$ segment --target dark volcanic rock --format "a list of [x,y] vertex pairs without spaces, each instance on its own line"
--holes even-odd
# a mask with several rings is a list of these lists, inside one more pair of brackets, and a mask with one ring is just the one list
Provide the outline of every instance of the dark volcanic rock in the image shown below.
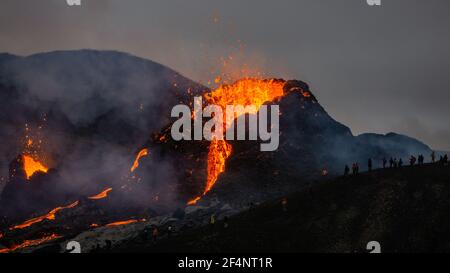
[[170,239],[162,239],[156,244],[132,242],[125,242],[111,252],[142,252],[233,253],[239,252],[284,253],[303,253],[307,252],[334,253],[368,253],[367,244],[372,241],[380,242],[382,253],[433,253],[450,252],[450,217],[450,166],[430,165],[379,170],[354,176],[336,178],[318,184],[294,194],[283,196],[287,201],[286,210],[282,205],[282,199],[271,200],[253,209],[232,217],[228,221],[228,228],[224,228],[224,221],[218,221],[213,229],[207,226],[190,230]]
[[[43,211],[97,193],[107,187],[114,188],[107,211],[113,210],[115,215],[127,215],[135,209],[139,214],[146,209],[156,214],[184,207],[187,200],[201,193],[205,186],[209,141],[175,141],[170,138],[171,110],[174,105],[181,103],[192,106],[193,95],[205,95],[206,88],[159,64],[119,52],[83,50],[39,54],[27,57],[0,55],[0,137],[3,142],[0,148],[0,176],[6,176],[9,162],[23,151],[24,125],[39,131],[43,141],[40,150],[48,160],[47,165],[55,170],[47,174],[37,174],[29,183],[18,177],[9,180],[0,198],[3,209],[8,207],[8,215],[28,214],[36,209],[35,204],[39,202],[38,210]],[[307,84],[300,81],[287,81],[285,87],[285,96],[271,103],[280,104],[280,145],[275,152],[261,152],[259,141],[231,141],[233,152],[226,162],[226,170],[202,202],[217,198],[233,205],[246,206],[250,202],[258,202],[276,197],[322,179],[324,168],[332,176],[343,172],[344,165],[359,162],[363,170],[369,157],[375,159],[374,167],[384,157],[394,156],[398,158],[420,153],[427,155],[431,152],[427,146],[413,139],[394,134],[353,136],[349,128],[330,117],[317,100]],[[131,175],[130,168],[138,151],[145,146],[151,155],[141,159],[139,168]]]

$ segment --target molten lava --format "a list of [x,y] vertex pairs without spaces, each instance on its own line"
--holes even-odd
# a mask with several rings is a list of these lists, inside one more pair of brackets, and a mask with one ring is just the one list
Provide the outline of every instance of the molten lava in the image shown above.
[[25,248],[42,244],[56,239],[60,238],[62,237],[56,234],[52,234],[48,236],[47,236],[37,239],[30,240],[26,240],[22,243],[18,245],[8,248],[0,249],[0,253],[7,253],[12,252],[16,250]]
[[145,148],[141,150],[138,154],[132,166],[130,171],[133,172],[139,167],[139,160],[143,157],[148,155],[148,149]]
[[138,222],[138,220],[137,220],[131,219],[133,220],[129,220],[114,222],[106,225],[106,227],[114,227],[119,226],[126,225]]
[[225,164],[226,160],[231,154],[232,150],[232,146],[223,140],[213,140],[210,145],[208,156],[208,160],[207,177],[206,186],[203,195],[210,191],[217,179],[220,174],[225,171]]
[[[229,105],[255,106],[253,109],[249,108],[237,114],[236,118],[245,114],[256,114],[264,103],[276,100],[284,95],[284,91],[285,81],[281,80],[275,80],[249,79],[251,78],[238,81],[230,85],[223,85],[205,96],[208,103],[220,106],[224,109]],[[216,182],[220,174],[225,171],[225,164],[227,159],[231,154],[232,150],[232,146],[224,140],[212,140],[209,148],[206,185],[202,195],[196,197],[188,202],[188,205],[193,205],[198,201],[208,192],[209,192]],[[232,121],[228,121],[224,119],[225,127],[228,131]]]
[[[283,89],[286,81],[280,80],[275,80],[249,79],[240,80],[230,85],[223,85],[212,92],[205,95],[205,97],[209,104],[219,105],[225,110],[227,105],[241,105],[245,106],[252,105],[256,107],[255,112],[246,112],[254,115],[264,103],[272,101],[283,96],[285,91]],[[228,128],[230,124],[226,124],[226,128]],[[240,113],[241,115],[247,113]]]
[[106,189],[100,193],[96,195],[89,197],[87,198],[93,200],[97,200],[102,199],[107,197],[110,191],[112,191],[112,188],[108,188]]
[[77,201],[65,207],[58,207],[53,209],[48,213],[44,215],[30,219],[22,223],[11,228],[9,229],[11,230],[18,229],[22,229],[30,226],[43,221],[44,220],[55,220],[56,216],[56,213],[62,210],[76,207],[79,203],[79,201]]
[[23,163],[23,168],[26,174],[26,177],[28,181],[34,173],[38,172],[42,172],[46,173],[48,172],[48,168],[38,161],[33,159],[31,156],[27,155],[23,155],[22,157]]

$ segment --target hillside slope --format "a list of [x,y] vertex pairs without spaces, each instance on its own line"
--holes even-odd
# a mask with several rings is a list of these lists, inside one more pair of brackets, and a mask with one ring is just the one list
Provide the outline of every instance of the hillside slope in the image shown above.
[[223,228],[223,221],[218,222],[214,228],[206,227],[182,233],[171,239],[161,239],[156,245],[137,243],[128,243],[113,251],[184,252],[358,252],[367,252],[366,245],[369,241],[379,241],[383,252],[450,252],[450,166],[427,165],[397,169],[379,170],[354,176],[333,179],[287,197],[287,211],[282,210],[281,200],[270,201],[230,219],[228,229]]

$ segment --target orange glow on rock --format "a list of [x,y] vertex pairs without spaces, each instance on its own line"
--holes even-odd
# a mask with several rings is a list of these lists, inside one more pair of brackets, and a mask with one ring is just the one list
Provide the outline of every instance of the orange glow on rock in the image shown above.
[[48,236],[47,236],[37,239],[30,240],[26,240],[22,243],[18,245],[8,248],[0,249],[0,253],[7,253],[15,251],[21,249],[39,245],[62,237],[56,234],[52,234]]
[[37,160],[33,159],[32,157],[27,155],[23,155],[22,157],[23,163],[23,168],[26,174],[26,177],[28,181],[34,173],[35,174],[37,172],[42,172],[46,173],[48,172],[48,168],[42,164],[42,163]]
[[131,220],[119,221],[111,223],[106,225],[106,227],[114,227],[119,226],[126,225],[138,222],[138,221],[133,219]]
[[56,213],[62,210],[76,207],[79,203],[79,201],[77,201],[65,207],[58,207],[53,209],[48,213],[44,215],[30,219],[22,223],[11,228],[9,229],[11,230],[18,229],[22,229],[30,226],[43,221],[44,220],[55,220],[56,216]]

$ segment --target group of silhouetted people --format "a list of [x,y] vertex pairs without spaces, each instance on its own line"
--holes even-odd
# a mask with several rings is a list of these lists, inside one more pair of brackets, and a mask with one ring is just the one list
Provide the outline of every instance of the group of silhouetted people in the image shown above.
[[[398,158],[390,157],[389,161],[385,158],[382,159],[382,165],[383,169],[388,168],[386,167],[393,168],[398,168],[403,167],[404,162],[403,162],[402,158],[396,159]],[[416,157],[412,154],[409,160],[410,166],[418,165],[421,166],[425,164],[425,158],[422,153]],[[356,176],[359,172],[359,163],[357,162],[352,164],[352,174]],[[448,165],[448,154],[440,156],[439,163],[443,165]],[[370,157],[367,164],[368,170],[370,173],[373,169],[373,161]],[[348,165],[345,165],[344,176],[350,175],[350,169]],[[431,155],[431,163],[436,163],[436,153],[433,151]]]
[[[356,162],[352,164],[352,173],[353,175],[357,175],[359,172],[359,164],[360,163]],[[350,171],[350,169],[348,165],[345,166],[344,174],[345,176],[349,175]]]
[[[396,158],[392,158],[392,156],[389,160],[389,168],[396,168],[401,167],[403,166],[403,162],[402,158],[398,159]],[[387,163],[387,159],[385,158],[383,158],[383,168],[386,168]]]

